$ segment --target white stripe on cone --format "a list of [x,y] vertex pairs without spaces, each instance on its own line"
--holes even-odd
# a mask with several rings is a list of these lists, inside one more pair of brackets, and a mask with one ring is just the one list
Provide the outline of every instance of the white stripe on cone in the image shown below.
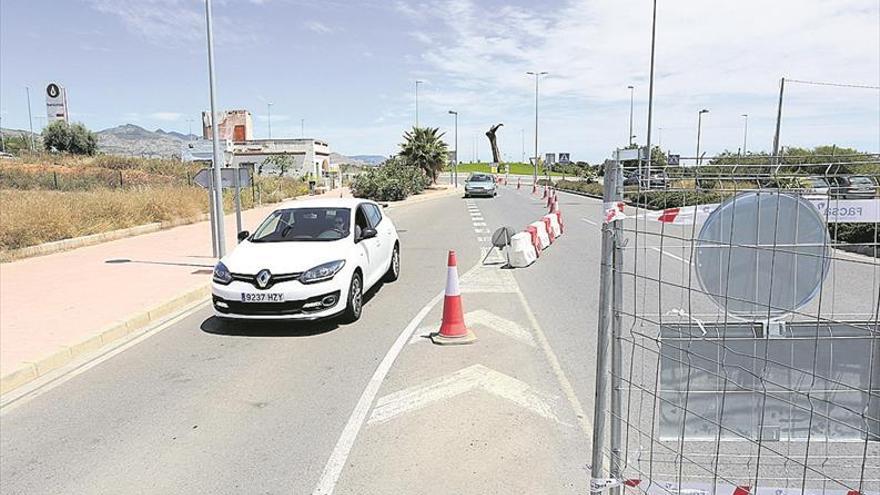
[[459,296],[460,294],[459,284],[457,270],[456,266],[449,266],[447,274],[446,290],[445,295],[448,296]]

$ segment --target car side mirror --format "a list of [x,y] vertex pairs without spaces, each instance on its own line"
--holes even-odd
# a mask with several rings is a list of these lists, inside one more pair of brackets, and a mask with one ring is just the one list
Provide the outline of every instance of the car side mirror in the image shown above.
[[362,240],[376,237],[377,233],[376,229],[367,227],[362,230],[360,240]]
[[248,238],[250,235],[249,231],[242,231],[237,234],[237,238],[239,242],[241,242]]

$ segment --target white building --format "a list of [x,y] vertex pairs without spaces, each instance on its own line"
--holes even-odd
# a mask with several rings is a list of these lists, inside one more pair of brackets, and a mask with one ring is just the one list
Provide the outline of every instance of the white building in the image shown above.
[[274,156],[290,156],[293,165],[284,174],[299,177],[308,175],[317,180],[337,172],[338,165],[330,163],[330,149],[328,143],[316,139],[306,138],[297,139],[258,139],[243,141],[235,141],[232,145],[232,166],[253,166],[255,171],[265,174],[278,174],[274,165],[262,163],[268,158]]

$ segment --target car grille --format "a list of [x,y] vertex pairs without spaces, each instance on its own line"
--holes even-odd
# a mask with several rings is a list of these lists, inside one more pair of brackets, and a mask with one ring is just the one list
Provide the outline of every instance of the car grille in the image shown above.
[[299,279],[303,272],[295,272],[297,273],[279,274],[272,274],[266,286],[264,287],[258,287],[256,280],[256,275],[252,275],[235,273],[231,274],[233,280],[245,282],[250,284],[257,288],[264,289],[268,289],[277,283],[295,280]]

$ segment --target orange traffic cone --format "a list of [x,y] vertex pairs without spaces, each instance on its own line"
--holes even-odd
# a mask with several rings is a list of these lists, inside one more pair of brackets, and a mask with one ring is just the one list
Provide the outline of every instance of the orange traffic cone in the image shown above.
[[558,221],[560,228],[560,233],[564,233],[566,231],[565,230],[562,213],[560,209],[557,208],[555,212],[557,217],[557,221]]
[[555,242],[555,237],[554,232],[551,225],[551,220],[545,217],[541,219],[545,225],[545,228],[548,234],[549,240],[551,244]]
[[464,321],[458,277],[455,251],[450,250],[448,254],[448,269],[441,327],[439,332],[430,335],[433,343],[442,345],[455,344],[469,344],[476,341],[476,335],[467,328]]
[[542,199],[544,199],[548,198],[548,191],[546,186],[544,186],[543,191]]
[[557,202],[555,201],[551,201],[550,204],[549,209],[549,213],[554,214],[557,212]]
[[553,202],[553,197],[548,195],[546,199],[547,199],[546,203],[546,207],[548,207],[549,208]]

